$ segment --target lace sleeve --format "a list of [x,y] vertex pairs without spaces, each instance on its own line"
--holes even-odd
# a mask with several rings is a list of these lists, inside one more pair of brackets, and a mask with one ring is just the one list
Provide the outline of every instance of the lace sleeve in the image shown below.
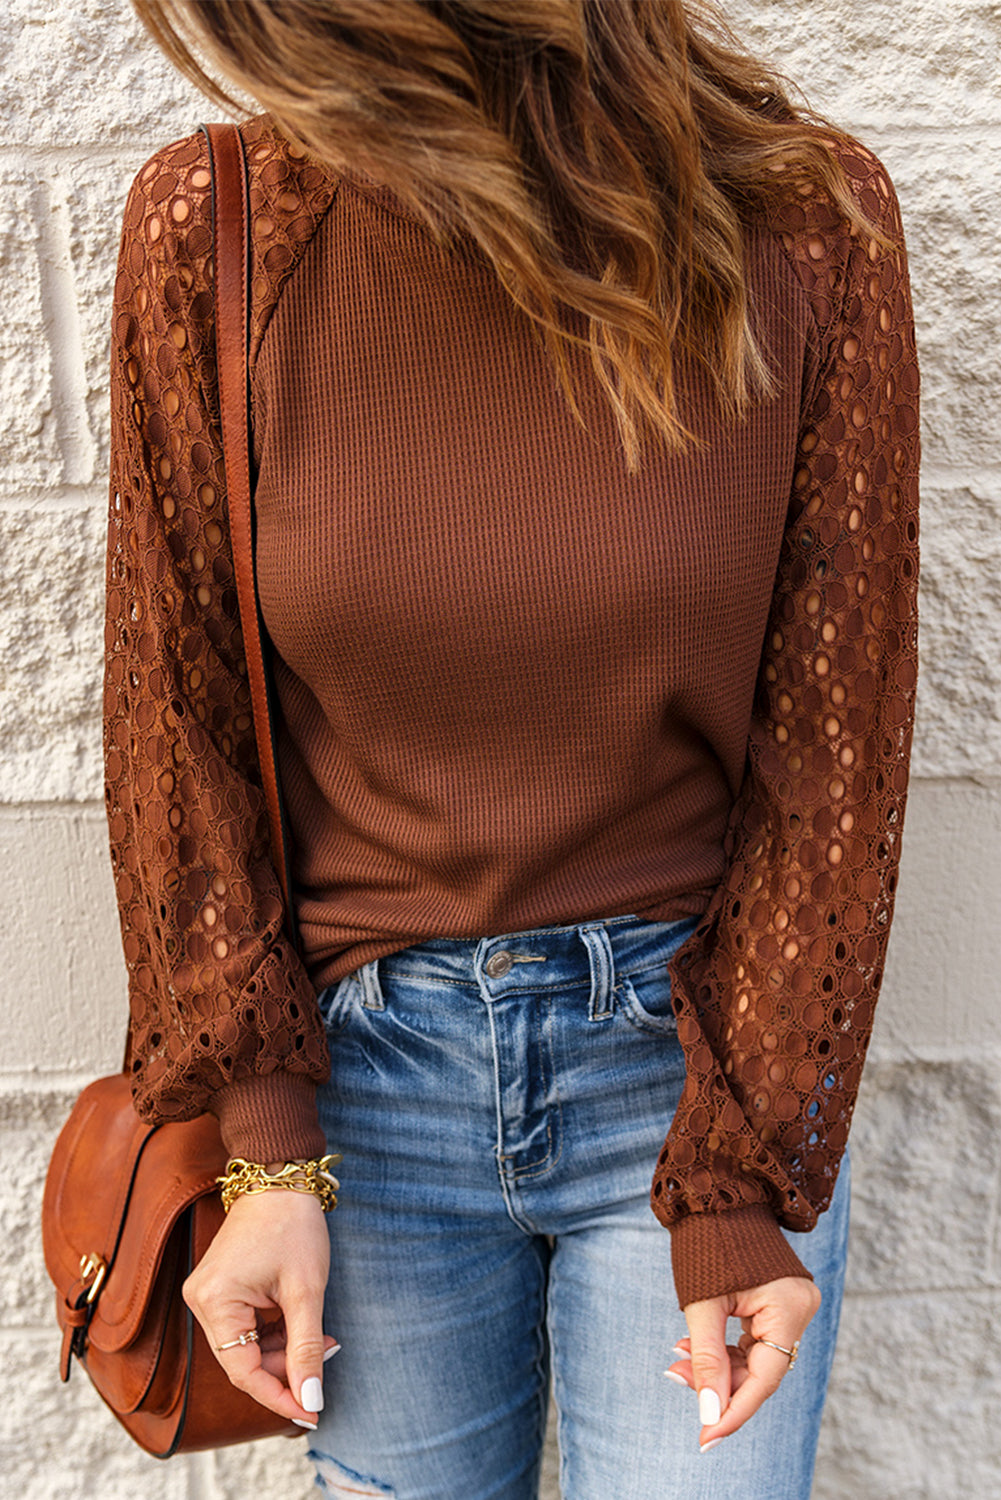
[[830,1199],[846,1139],[881,980],[894,900],[905,801],[916,673],[918,379],[907,273],[896,197],[881,165],[859,149],[842,160],[863,210],[897,247],[889,249],[836,225],[832,212],[813,221],[800,206],[782,242],[818,319],[821,365],[804,409],[794,485],[757,685],[744,782],[728,825],[726,874],[702,922],[671,966],[674,1001],[687,1064],[687,1084],[655,1173],[653,1210],[672,1230],[675,1277],[681,1304],[803,1271],[778,1228],[809,1230]]
[[315,1083],[326,1077],[329,1058],[315,996],[300,962],[282,936],[283,906],[267,850],[267,832],[233,578],[215,382],[210,246],[210,179],[202,137],[194,136],[158,153],[138,176],[128,197],[114,303],[112,377],[112,464],[107,589],[105,704],[106,793],[113,866],[129,980],[131,1065],[137,1109],[156,1122],[216,1111],[230,1152],[262,1159],[315,1153],[323,1144],[315,1113]]

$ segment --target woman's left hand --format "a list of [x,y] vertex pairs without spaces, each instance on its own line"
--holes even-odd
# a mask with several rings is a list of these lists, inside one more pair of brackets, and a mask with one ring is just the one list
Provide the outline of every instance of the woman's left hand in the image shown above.
[[[690,1336],[676,1347],[686,1356],[670,1367],[671,1374],[698,1392],[701,1420],[700,1447],[702,1451],[739,1429],[777,1388],[790,1367],[790,1357],[782,1351],[794,1349],[820,1305],[821,1295],[814,1282],[802,1277],[787,1277],[744,1291],[740,1291],[689,1304],[684,1310]],[[727,1317],[741,1318],[743,1332],[737,1346],[727,1346],[725,1339]]]

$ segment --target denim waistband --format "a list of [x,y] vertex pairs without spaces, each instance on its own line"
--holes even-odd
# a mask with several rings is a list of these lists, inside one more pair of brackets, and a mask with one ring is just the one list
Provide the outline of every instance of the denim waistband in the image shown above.
[[522,989],[570,986],[607,965],[613,976],[626,977],[664,964],[699,923],[698,915],[671,922],[650,921],[629,915],[562,926],[555,926],[471,939],[438,938],[395,952],[366,966],[358,973],[370,983],[381,977],[444,984],[480,984],[487,981],[491,990],[509,993]]

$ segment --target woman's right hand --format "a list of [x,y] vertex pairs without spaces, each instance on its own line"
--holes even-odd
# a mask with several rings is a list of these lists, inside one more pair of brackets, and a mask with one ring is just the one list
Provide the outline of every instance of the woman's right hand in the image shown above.
[[[329,1267],[329,1239],[323,1211],[317,1198],[306,1192],[274,1189],[237,1197],[204,1257],[183,1284],[183,1295],[232,1383],[264,1406],[300,1424],[315,1427],[317,1412],[322,1409],[322,1364],[340,1345],[322,1330],[322,1311]],[[264,1326],[260,1341],[219,1351],[219,1346],[238,1339],[240,1334],[259,1327],[259,1313]]]

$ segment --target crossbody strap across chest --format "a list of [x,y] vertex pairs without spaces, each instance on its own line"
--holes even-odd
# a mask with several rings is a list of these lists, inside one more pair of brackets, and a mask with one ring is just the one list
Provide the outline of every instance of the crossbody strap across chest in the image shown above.
[[264,797],[267,810],[272,856],[285,904],[289,935],[298,947],[291,883],[290,843],[283,808],[277,762],[275,726],[275,688],[268,667],[269,645],[260,612],[256,583],[254,551],[253,463],[250,443],[249,306],[251,234],[248,173],[242,138],[236,125],[208,124],[201,126],[209,145],[212,180],[217,369],[228,508],[234,570]]

